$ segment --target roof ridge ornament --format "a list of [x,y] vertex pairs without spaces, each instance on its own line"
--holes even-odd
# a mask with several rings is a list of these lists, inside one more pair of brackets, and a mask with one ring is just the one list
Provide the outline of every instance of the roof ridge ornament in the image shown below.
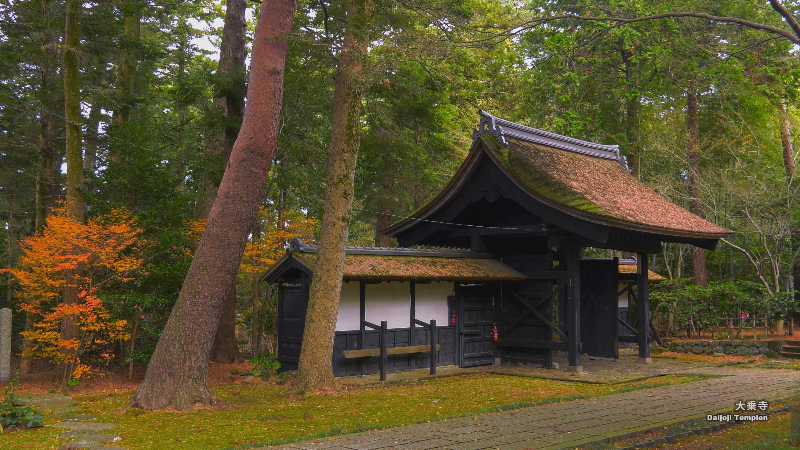
[[473,142],[481,136],[485,134],[490,134],[498,140],[502,146],[506,147],[510,144],[506,140],[502,128],[498,127],[495,122],[495,117],[479,109],[478,112],[481,118],[477,129],[473,131]]
[[473,131],[473,141],[482,135],[488,133],[498,139],[503,146],[508,146],[507,137],[546,146],[605,159],[616,160],[624,169],[629,170],[627,162],[620,152],[618,145],[611,145],[599,144],[570,137],[526,126],[497,117],[479,109],[478,113],[481,117],[478,129]]

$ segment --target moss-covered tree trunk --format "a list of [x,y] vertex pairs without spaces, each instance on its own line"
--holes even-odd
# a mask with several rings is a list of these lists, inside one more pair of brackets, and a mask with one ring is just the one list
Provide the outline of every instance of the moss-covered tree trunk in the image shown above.
[[372,0],[356,0],[348,3],[346,30],[335,79],[332,122],[332,133],[327,162],[325,203],[315,270],[311,287],[299,365],[299,390],[304,393],[310,393],[318,389],[332,386],[333,378],[331,357],[338,306],[354,188],[354,178],[356,162],[360,141],[360,120],[362,109],[362,93],[367,52],[369,26],[373,8]]
[[134,394],[131,406],[152,410],[170,407],[186,411],[196,404],[211,404],[213,400],[207,381],[209,356],[217,327],[220,321],[224,294],[236,275],[250,230],[256,216],[277,142],[282,102],[287,41],[291,31],[296,5],[295,0],[270,0],[263,2],[255,32],[247,97],[248,105],[241,128],[204,231],[175,306],[159,340],[143,381]]
[[[697,96],[696,89],[690,87],[687,92],[687,122],[688,140],[687,151],[689,167],[688,181],[689,185],[688,188],[690,200],[690,211],[697,216],[703,217],[701,205],[701,195],[699,171],[699,140],[698,123]],[[706,255],[705,250],[701,248],[692,246],[692,272],[695,283],[703,286],[707,286]]]

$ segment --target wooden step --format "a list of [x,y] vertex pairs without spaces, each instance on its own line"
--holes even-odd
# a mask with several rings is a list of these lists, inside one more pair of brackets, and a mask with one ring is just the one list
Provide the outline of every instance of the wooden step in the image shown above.
[[780,355],[785,358],[796,359],[800,359],[800,353],[782,352],[781,351]]

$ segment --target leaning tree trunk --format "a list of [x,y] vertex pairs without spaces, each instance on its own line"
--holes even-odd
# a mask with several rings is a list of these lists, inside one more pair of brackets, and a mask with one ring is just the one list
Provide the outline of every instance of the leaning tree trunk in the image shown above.
[[[701,195],[699,173],[699,158],[698,154],[699,144],[698,119],[697,106],[697,96],[696,91],[692,86],[687,93],[687,118],[688,140],[689,183],[690,211],[697,216],[703,217],[700,198]],[[695,283],[702,286],[707,286],[706,255],[705,250],[701,248],[692,246],[692,272]]]
[[[79,60],[81,27],[82,0],[68,0],[67,4],[63,62],[64,90],[66,126],[66,162],[67,166],[66,187],[66,210],[69,217],[79,223],[84,221],[83,167],[82,146],[82,119],[80,111],[80,74],[78,64]],[[63,303],[68,305],[78,303],[80,269],[66,271],[66,283],[63,293]],[[69,341],[77,338],[78,329],[74,315],[67,315],[62,319],[61,334],[62,340]],[[71,358],[64,367],[63,378],[64,383],[71,378],[73,359],[77,350],[73,348]]]
[[358,0],[348,3],[346,32],[335,79],[333,107],[331,144],[328,152],[325,203],[318,252],[310,294],[299,365],[299,390],[304,393],[310,393],[318,389],[333,386],[332,362],[333,342],[342,278],[345,250],[350,220],[350,211],[353,199],[355,167],[360,140],[360,124],[362,93],[368,41],[367,36],[369,21],[373,9],[371,0]]
[[[228,163],[235,142],[239,132],[239,124],[244,113],[244,97],[246,92],[245,61],[247,54],[245,39],[246,21],[245,16],[247,4],[246,0],[227,0],[225,21],[223,30],[218,71],[218,78],[223,85],[221,90],[225,95],[213,101],[225,111],[226,123],[222,140],[215,139],[207,149],[214,155],[208,155],[220,159],[220,167],[224,168]],[[235,277],[223,301],[223,316],[217,329],[210,360],[217,363],[228,364],[243,361],[236,339],[236,280]],[[206,206],[203,217],[207,217],[217,195],[217,185],[209,178],[204,190],[204,198],[199,201]]]
[[182,411],[190,409],[196,404],[211,404],[213,399],[207,383],[209,357],[216,330],[220,321],[224,294],[236,276],[249,232],[256,217],[277,141],[282,101],[285,58],[296,7],[295,0],[270,0],[263,3],[255,32],[248,92],[248,107],[207,224],[186,277],[177,302],[159,340],[143,381],[134,394],[131,406],[152,410],[172,407]]

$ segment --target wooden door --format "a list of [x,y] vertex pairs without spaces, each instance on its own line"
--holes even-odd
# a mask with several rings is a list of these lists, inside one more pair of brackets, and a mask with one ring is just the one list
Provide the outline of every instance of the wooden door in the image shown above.
[[458,312],[456,316],[456,328],[458,332],[458,363],[461,368],[494,363],[494,348],[491,330],[494,324],[494,292],[493,285],[489,284],[471,285],[458,285],[456,292],[458,300]]
[[282,285],[279,289],[278,340],[278,359],[281,371],[297,370],[302,344],[307,307],[307,291],[300,285]]

